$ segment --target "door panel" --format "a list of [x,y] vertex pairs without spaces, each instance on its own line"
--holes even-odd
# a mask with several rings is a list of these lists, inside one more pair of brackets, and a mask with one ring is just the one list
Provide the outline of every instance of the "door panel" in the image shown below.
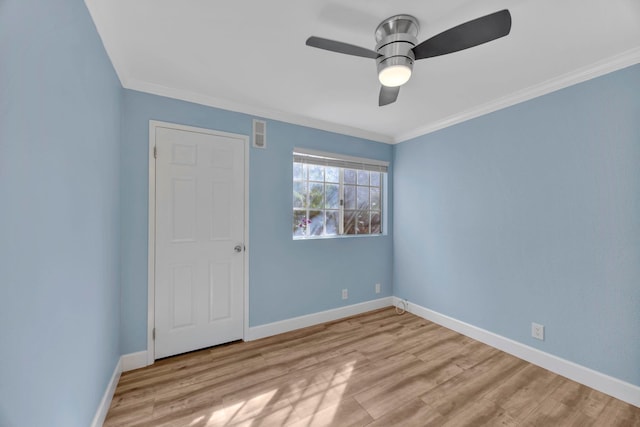
[[231,183],[219,181],[213,183],[213,188],[211,202],[212,206],[211,225],[211,240],[218,241],[231,240],[232,227],[231,226],[233,213],[232,210],[233,205],[232,201],[233,195],[233,189]]
[[171,289],[171,307],[172,319],[171,330],[188,326],[194,325],[194,295],[195,297],[193,278],[193,269],[191,265],[177,265],[172,266]]
[[156,131],[156,198],[155,325],[156,329],[155,358],[161,358],[242,338],[244,323],[244,271],[245,253],[233,251],[236,245],[244,246],[244,202],[245,198],[244,141],[234,137],[158,127]]
[[170,204],[173,211],[171,214],[172,243],[182,242],[193,242],[196,240],[195,236],[196,232],[195,228],[196,224],[196,183],[194,177],[172,177],[172,194],[173,200]]
[[231,313],[231,296],[233,287],[232,274],[232,265],[228,263],[212,263],[210,266],[210,300],[209,307],[210,321],[214,321],[228,318]]

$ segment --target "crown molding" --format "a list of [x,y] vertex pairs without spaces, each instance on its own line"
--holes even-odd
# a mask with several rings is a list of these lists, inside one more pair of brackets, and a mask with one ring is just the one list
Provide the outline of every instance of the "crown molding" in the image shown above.
[[357,128],[311,118],[299,115],[266,108],[257,107],[224,99],[155,84],[134,79],[127,78],[125,88],[202,105],[274,120],[340,134],[369,140],[388,144],[392,144],[395,140],[390,136]]
[[132,78],[127,71],[126,62],[116,46],[119,36],[115,29],[101,23],[117,21],[109,18],[115,11],[108,9],[110,2],[94,0],[84,0],[108,56],[123,88],[129,89],[250,115],[279,121],[388,144],[397,144],[505,108],[636,64],[640,63],[640,46],[531,86],[502,97],[399,134],[392,135],[369,131],[364,129],[339,124],[272,109],[259,107],[143,81]]
[[397,144],[471,119],[497,111],[552,92],[628,67],[640,63],[640,47],[632,49],[570,72],[518,91],[498,99],[464,111],[396,136],[393,143]]

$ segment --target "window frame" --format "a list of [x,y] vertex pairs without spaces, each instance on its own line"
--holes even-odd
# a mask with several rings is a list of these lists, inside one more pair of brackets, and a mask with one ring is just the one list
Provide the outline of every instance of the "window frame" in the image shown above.
[[[386,235],[387,197],[387,187],[389,162],[325,152],[296,147],[293,151],[292,172],[292,240],[299,240],[356,237],[372,237]],[[367,187],[369,195],[369,203],[365,210],[369,218],[368,233],[358,233],[357,224],[353,233],[345,234],[345,211],[353,211],[356,219],[358,214],[357,195],[359,187]],[[338,182],[327,181],[326,168],[324,171],[322,183],[323,187],[322,192],[323,199],[321,208],[314,208],[310,207],[311,183],[321,183],[310,178],[308,170],[311,165],[321,166],[325,168],[333,167],[338,168]],[[333,212],[337,210],[327,206],[326,200],[327,190],[327,184],[337,184],[339,201],[338,214],[337,234],[326,234],[327,224],[327,213]],[[310,230],[305,227],[303,235],[296,234],[296,222],[299,217],[298,213],[304,212],[304,219],[309,220],[311,211],[321,211],[323,219],[322,234],[318,235],[309,234]],[[357,174],[354,184],[345,184],[345,173],[347,169],[358,171],[369,171],[369,181],[365,184],[358,184]],[[294,196],[295,183],[304,183],[306,196],[305,207],[295,207]],[[353,185],[355,209],[345,209],[345,189],[347,185]],[[295,178],[295,164],[307,165],[307,173],[302,180]],[[380,218],[380,231],[376,233],[371,233],[371,217],[377,214]],[[378,189],[378,209],[372,209],[371,202],[371,188]],[[371,172],[380,173],[378,185],[371,186],[370,176]]]

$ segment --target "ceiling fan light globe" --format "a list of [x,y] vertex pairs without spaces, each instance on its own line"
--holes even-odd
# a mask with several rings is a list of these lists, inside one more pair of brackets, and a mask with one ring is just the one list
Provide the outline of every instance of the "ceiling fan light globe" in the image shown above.
[[400,86],[404,84],[410,79],[412,71],[411,67],[404,65],[391,65],[380,70],[378,76],[380,82],[383,86],[392,87],[396,87]]

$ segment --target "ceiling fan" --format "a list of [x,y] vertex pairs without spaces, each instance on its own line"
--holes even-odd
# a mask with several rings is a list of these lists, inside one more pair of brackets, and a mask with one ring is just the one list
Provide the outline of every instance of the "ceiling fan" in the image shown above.
[[401,86],[410,79],[414,61],[452,53],[482,44],[508,35],[511,28],[511,16],[509,11],[505,9],[464,23],[440,33],[417,45],[417,37],[419,26],[417,19],[409,15],[396,15],[384,20],[375,30],[376,46],[375,51],[343,42],[312,36],[306,40],[306,45],[339,53],[375,59],[377,64],[378,76],[381,86],[379,97],[379,106],[387,105],[396,101]]

